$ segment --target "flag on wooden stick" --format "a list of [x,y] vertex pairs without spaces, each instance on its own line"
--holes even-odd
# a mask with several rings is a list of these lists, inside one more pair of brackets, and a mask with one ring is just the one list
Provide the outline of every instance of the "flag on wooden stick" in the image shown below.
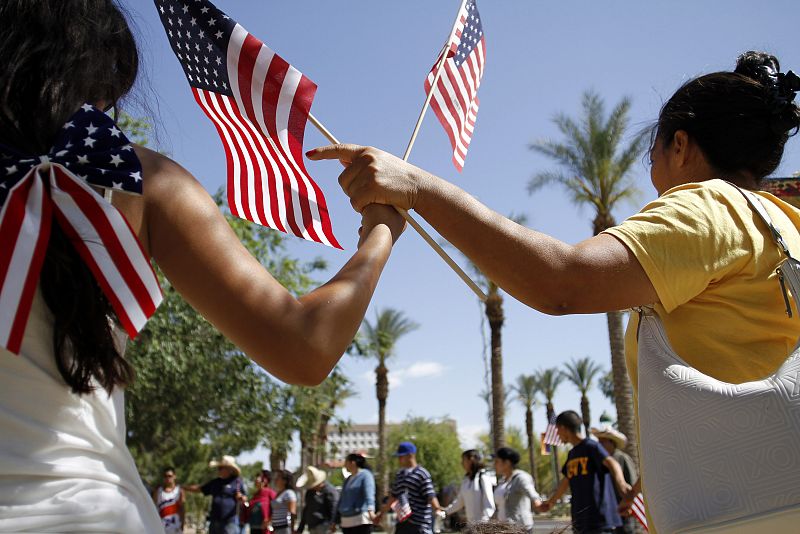
[[431,100],[431,106],[449,137],[453,151],[453,163],[460,172],[463,168],[464,162],[474,129],[479,105],[477,94],[483,74],[486,50],[482,24],[475,0],[468,0],[462,7],[453,33],[443,52],[446,57],[443,64],[441,55],[427,77],[425,84],[426,94],[430,93],[440,63],[442,72],[435,83]]
[[224,146],[227,163],[229,208],[234,215],[309,240],[341,248],[334,235],[324,196],[305,168],[302,149],[305,126],[317,87],[313,82],[207,0],[154,0],[174,52],[184,70],[196,101],[215,126]]

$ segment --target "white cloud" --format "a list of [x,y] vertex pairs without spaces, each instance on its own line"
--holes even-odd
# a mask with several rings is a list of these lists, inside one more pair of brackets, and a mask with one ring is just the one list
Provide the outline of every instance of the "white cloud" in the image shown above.
[[[438,362],[428,361],[413,362],[409,367],[395,368],[389,367],[389,382],[390,388],[398,387],[403,385],[407,379],[421,379],[432,378],[441,376],[448,368]],[[366,371],[360,375],[367,383],[375,384],[375,375],[374,371]]]

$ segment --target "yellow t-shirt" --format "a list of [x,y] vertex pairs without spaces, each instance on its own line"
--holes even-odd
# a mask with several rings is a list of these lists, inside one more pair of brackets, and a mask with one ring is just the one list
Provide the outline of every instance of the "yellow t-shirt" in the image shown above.
[[[605,232],[622,241],[636,256],[661,299],[655,306],[673,348],[687,363],[706,374],[723,381],[737,383],[760,379],[774,372],[788,356],[800,337],[800,321],[793,301],[793,318],[788,317],[776,270],[784,257],[764,224],[739,191],[721,179],[687,184],[671,189],[649,204],[639,213]],[[800,259],[800,211],[767,193],[759,192],[767,211],[782,234],[793,256]],[[636,393],[638,380],[637,343],[638,314],[632,312],[625,340],[627,367]]]

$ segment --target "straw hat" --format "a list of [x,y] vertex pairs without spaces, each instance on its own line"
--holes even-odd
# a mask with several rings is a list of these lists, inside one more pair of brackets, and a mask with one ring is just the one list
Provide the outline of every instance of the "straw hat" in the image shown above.
[[327,472],[312,466],[308,466],[305,471],[297,480],[297,486],[304,489],[313,488],[320,485],[326,481],[327,477]]
[[236,472],[238,476],[241,472],[241,470],[237,464],[234,457],[229,455],[223,455],[220,461],[212,460],[209,464],[209,468],[228,467],[232,469]]
[[608,425],[600,429],[596,428],[591,428],[591,433],[599,439],[607,439],[613,441],[618,449],[623,449],[627,444],[627,437],[619,431]]

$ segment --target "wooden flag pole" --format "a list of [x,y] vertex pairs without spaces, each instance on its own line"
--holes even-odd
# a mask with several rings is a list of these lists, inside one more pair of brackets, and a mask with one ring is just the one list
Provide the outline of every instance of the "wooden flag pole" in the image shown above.
[[408,161],[416,139],[429,106],[436,86],[442,73],[444,63],[447,58],[447,51],[450,45],[450,39],[454,32],[460,20],[461,13],[468,0],[462,0],[451,30],[444,45],[440,54],[440,58],[436,68],[433,81],[431,84],[431,89],[428,93],[409,142],[403,157],[403,161]]
[[[396,208],[401,215],[414,230],[424,239],[464,282],[465,282],[481,301],[485,302],[487,297],[483,291],[461,268],[443,249],[413,217],[409,214],[407,210]],[[339,140],[320,122],[309,112],[308,119],[319,130],[322,135],[328,139],[331,143],[340,144]]]

